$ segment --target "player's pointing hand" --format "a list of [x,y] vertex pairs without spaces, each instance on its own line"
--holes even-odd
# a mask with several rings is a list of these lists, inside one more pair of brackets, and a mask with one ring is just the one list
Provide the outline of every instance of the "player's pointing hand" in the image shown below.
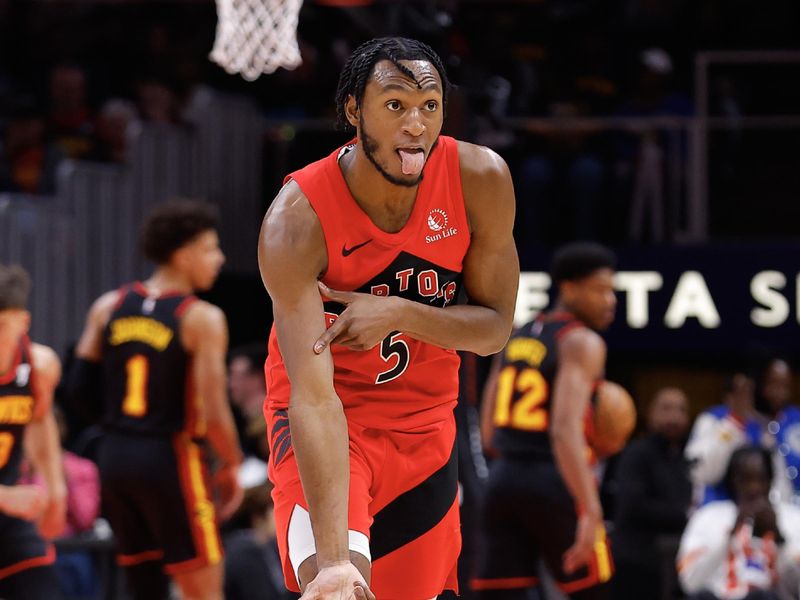
[[345,305],[345,309],[331,326],[318,339],[314,345],[314,353],[319,354],[332,344],[338,344],[360,351],[369,350],[377,345],[392,332],[398,329],[396,325],[404,299],[391,296],[378,296],[365,293],[332,290],[319,281],[319,291],[327,299]]
[[330,300],[347,306],[353,302],[358,296],[367,295],[356,292],[340,291],[331,289],[319,280],[318,285],[319,289],[322,295]]

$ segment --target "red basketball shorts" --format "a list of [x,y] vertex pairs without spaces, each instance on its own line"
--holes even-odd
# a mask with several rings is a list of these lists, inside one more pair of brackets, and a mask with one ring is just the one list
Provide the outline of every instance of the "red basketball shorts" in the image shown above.
[[[392,431],[367,428],[349,422],[350,493],[349,498],[349,529],[350,549],[366,556],[372,561],[371,589],[380,600],[429,600],[446,589],[457,590],[456,565],[461,546],[459,518],[455,421],[451,414],[449,419],[424,427],[406,431]],[[270,447],[270,478],[274,484],[273,495],[279,547],[287,588],[299,592],[296,572],[302,562],[315,553],[309,517],[292,446],[287,411],[277,410],[266,414]]]

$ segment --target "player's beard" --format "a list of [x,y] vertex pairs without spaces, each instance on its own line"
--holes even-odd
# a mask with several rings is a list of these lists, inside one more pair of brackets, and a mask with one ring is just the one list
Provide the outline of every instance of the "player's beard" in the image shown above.
[[[368,159],[376,169],[386,180],[395,185],[406,187],[415,187],[421,182],[424,176],[424,169],[415,180],[402,179],[391,174],[379,163],[376,155],[379,148],[378,142],[366,132],[363,116],[359,118],[359,139],[362,145],[364,152]],[[438,136],[431,149],[431,153],[438,143]]]

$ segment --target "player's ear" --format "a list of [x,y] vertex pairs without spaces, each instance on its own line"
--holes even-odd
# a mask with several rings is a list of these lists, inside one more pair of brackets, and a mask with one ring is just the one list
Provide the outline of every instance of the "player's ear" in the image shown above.
[[173,265],[180,270],[186,270],[192,265],[192,257],[188,245],[184,245],[173,252],[168,263]]
[[351,94],[348,98],[345,104],[345,114],[348,121],[353,127],[357,127],[359,120],[359,107],[353,94]]
[[575,282],[568,280],[561,282],[559,289],[559,294],[563,299],[569,303],[571,303],[575,293]]
[[31,314],[28,310],[24,310],[23,312],[22,310],[22,316],[24,328],[24,332],[27,334],[29,332],[31,321]]

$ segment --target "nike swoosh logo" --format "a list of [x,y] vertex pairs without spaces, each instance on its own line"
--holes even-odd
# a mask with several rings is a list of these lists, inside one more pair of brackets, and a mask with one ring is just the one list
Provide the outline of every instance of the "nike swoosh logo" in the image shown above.
[[347,248],[346,245],[343,245],[342,250],[342,255],[346,257],[362,247],[366,245],[372,241],[372,238],[366,241],[357,245],[350,247],[352,248]]

